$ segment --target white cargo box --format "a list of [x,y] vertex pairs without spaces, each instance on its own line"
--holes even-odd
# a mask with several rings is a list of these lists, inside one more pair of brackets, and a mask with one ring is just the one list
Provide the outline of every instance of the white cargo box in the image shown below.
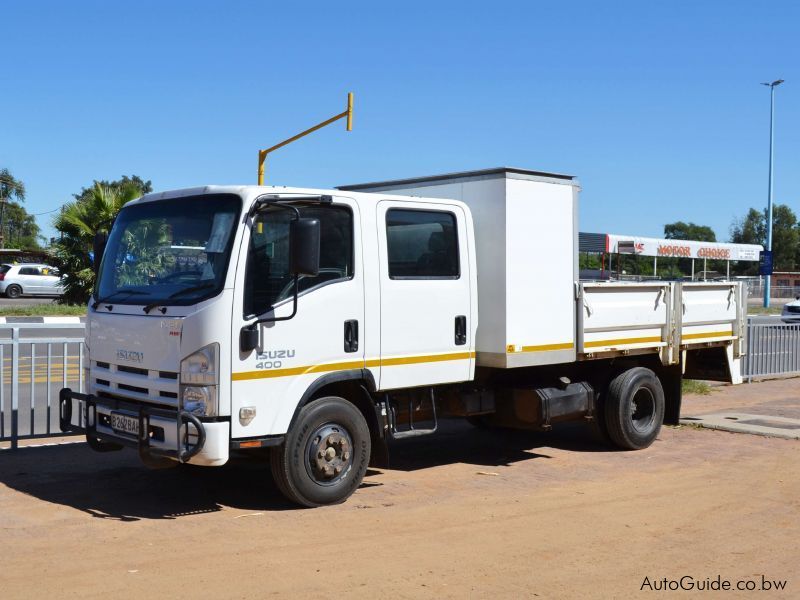
[[468,205],[473,215],[476,242],[479,318],[476,343],[477,366],[513,367],[570,362],[576,360],[575,283],[578,278],[578,213],[578,182],[571,176],[511,168],[498,168],[486,170],[341,187],[345,190],[461,200]]

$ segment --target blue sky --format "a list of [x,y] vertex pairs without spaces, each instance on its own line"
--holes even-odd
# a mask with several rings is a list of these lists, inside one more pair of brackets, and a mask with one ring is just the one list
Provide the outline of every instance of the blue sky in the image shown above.
[[[27,184],[29,213],[52,211],[93,180],[135,174],[151,179],[157,190],[211,183],[255,183],[257,148],[268,146],[343,109],[347,90],[356,93],[355,129],[347,134],[342,122],[275,153],[268,164],[267,183],[320,187],[505,165],[574,174],[582,181],[581,230],[659,236],[666,222],[684,219],[711,226],[726,241],[732,219],[766,203],[769,97],[761,81],[786,78],[776,95],[776,199],[800,213],[800,3],[774,2],[432,2],[150,2],[51,2],[6,0],[3,4],[0,163]],[[52,214],[37,217],[48,236]]]

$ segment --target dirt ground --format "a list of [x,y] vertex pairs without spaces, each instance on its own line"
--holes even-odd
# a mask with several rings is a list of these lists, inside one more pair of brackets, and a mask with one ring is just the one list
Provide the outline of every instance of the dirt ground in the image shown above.
[[[251,459],[220,469],[145,470],[132,452],[94,454],[82,443],[0,452],[0,589],[1,598],[267,598],[271,597],[386,598],[622,598],[654,596],[645,583],[684,578],[740,581],[787,580],[785,592],[756,592],[757,597],[800,597],[800,442],[684,427],[664,429],[655,445],[641,452],[615,452],[591,442],[583,427],[564,428],[549,434],[480,431],[463,424],[448,424],[436,438],[412,440],[394,446],[392,470],[370,470],[362,488],[344,505],[316,510],[295,510],[278,495],[267,468]],[[797,416],[800,406],[800,379],[715,389],[710,396],[685,398],[684,415],[727,409]],[[749,596],[754,592],[733,592],[725,597]]]

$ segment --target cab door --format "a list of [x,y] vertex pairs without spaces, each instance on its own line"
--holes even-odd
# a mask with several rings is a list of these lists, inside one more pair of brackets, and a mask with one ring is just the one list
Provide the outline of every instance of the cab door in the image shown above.
[[[289,224],[295,212],[274,206],[248,219],[239,258],[234,296],[231,409],[233,438],[280,434],[285,433],[303,395],[323,378],[342,377],[344,372],[364,369],[364,293],[358,205],[349,199],[335,197],[332,203],[306,203],[297,205],[301,217],[320,219],[320,268],[317,277],[300,277],[296,314],[292,315],[294,308],[292,278],[288,272]],[[241,328],[261,317],[280,320],[259,324],[259,348],[250,352],[242,352],[238,344]],[[240,409],[246,407],[255,411],[253,420],[239,419]]]
[[380,264],[380,389],[389,389],[471,380],[473,370],[474,342],[472,336],[469,259],[465,213],[459,205],[446,205],[421,202],[385,200],[377,204],[378,241]]

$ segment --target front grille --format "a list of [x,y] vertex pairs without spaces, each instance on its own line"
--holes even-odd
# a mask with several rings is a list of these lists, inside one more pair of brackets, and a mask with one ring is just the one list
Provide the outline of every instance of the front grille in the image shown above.
[[[119,395],[112,394],[104,391],[101,391],[96,394],[97,397],[114,401],[115,405],[112,406],[112,410],[122,409],[123,410],[130,409],[131,406],[138,406],[146,404],[152,405],[158,408],[165,409],[170,409],[174,408],[173,404],[164,402],[146,403],[134,401],[128,398],[123,397]],[[98,417],[102,419],[102,416]],[[118,402],[119,406],[116,405]]]
[[98,396],[102,393],[106,394],[110,397],[117,397],[149,403],[165,403],[175,407],[178,403],[178,385],[179,373],[170,371],[150,370],[144,368],[125,365],[116,365],[112,363],[101,361],[96,361],[91,365],[94,371],[92,375]]
[[148,376],[148,370],[146,369],[121,365],[117,366],[117,370],[122,372],[134,374]]
[[785,307],[787,311],[787,312],[792,313],[800,314],[800,306],[787,306]]
[[121,383],[117,385],[118,389],[123,390],[134,392],[142,394],[148,394],[148,389]]

